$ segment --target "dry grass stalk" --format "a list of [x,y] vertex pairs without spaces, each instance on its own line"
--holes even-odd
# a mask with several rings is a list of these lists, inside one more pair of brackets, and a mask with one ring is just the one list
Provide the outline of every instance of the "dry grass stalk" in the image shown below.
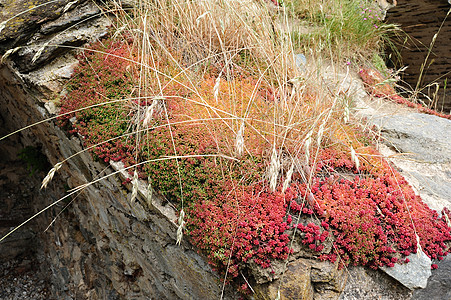
[[46,188],[48,184],[52,179],[57,171],[61,168],[62,162],[58,162],[60,163],[55,164],[53,168],[51,169],[43,180],[41,187],[41,189]]
[[180,211],[180,215],[178,221],[178,225],[179,225],[177,230],[176,237],[176,245],[180,245],[183,235],[183,228],[185,224],[184,217],[185,217],[185,213],[183,209]]
[[268,175],[270,187],[271,191],[275,191],[275,190],[277,186],[277,182],[281,165],[280,164],[279,159],[276,148],[274,146],[273,149],[270,162],[270,164],[268,170]]
[[75,1],[68,2],[65,6],[62,13],[63,13],[63,14],[69,10],[73,7],[73,5],[77,4],[78,0],[73,0]]
[[295,164],[293,163],[292,162],[291,166],[286,175],[286,178],[283,184],[282,192],[285,192],[291,182],[291,180],[294,170]]
[[157,108],[158,102],[157,98],[154,98],[151,105],[147,107],[147,108],[144,115],[143,125],[144,127],[148,127],[152,124],[151,123],[155,109]]
[[39,58],[42,54],[42,53],[49,44],[51,42],[49,41],[47,42],[40,47],[33,57],[31,61],[31,64],[34,64]]
[[19,47],[16,47],[12,49],[10,49],[3,54],[1,58],[0,63],[4,63],[8,57],[16,52],[20,49],[21,49],[20,45]]
[[219,90],[220,84],[220,75],[216,78],[215,83],[213,90],[214,100],[215,98],[216,103],[218,103]]
[[451,228],[451,222],[447,214],[446,213],[442,214],[444,215],[448,226]]
[[243,121],[236,135],[235,148],[236,153],[237,157],[241,157],[243,155],[244,149],[244,133],[245,125],[244,121]]
[[5,21],[4,20],[1,24],[0,22],[0,35],[1,33],[4,29],[6,26],[8,20]]
[[420,243],[420,239],[416,232],[415,233],[417,244],[417,256],[419,257],[421,256],[422,248]]
[[132,182],[132,192],[130,202],[133,204],[135,201],[137,196],[139,183],[138,178],[138,174],[137,170],[134,170],[134,173],[133,178],[131,184]]
[[305,156],[305,160],[307,165],[310,159],[310,149],[312,140],[313,130],[310,130],[307,135],[305,139],[304,146],[303,145]]
[[358,157],[353,147],[351,145],[351,157],[352,163],[353,161],[355,165],[357,170],[359,170],[360,166],[359,158]]

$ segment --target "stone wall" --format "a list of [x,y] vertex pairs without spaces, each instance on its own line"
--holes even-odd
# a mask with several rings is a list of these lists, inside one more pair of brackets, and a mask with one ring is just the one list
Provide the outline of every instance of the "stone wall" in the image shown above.
[[[387,22],[390,23],[400,24],[402,29],[407,35],[401,34],[399,41],[396,42],[403,62],[396,67],[404,65],[408,66],[402,77],[406,85],[413,89],[417,88],[417,82],[420,81],[419,86],[421,92],[433,99],[433,95],[436,91],[436,86],[427,86],[434,83],[438,83],[440,88],[436,100],[431,106],[435,109],[449,114],[451,110],[451,91],[450,87],[451,79],[451,48],[449,45],[451,34],[451,17],[445,18],[451,6],[446,0],[399,0],[397,6],[389,10],[387,14]],[[421,65],[425,63],[426,57],[433,38],[436,33],[438,34],[428,59],[426,62],[423,73],[420,80],[420,70]],[[446,79],[447,85],[446,90],[444,83]],[[443,21],[443,27],[438,31]]]

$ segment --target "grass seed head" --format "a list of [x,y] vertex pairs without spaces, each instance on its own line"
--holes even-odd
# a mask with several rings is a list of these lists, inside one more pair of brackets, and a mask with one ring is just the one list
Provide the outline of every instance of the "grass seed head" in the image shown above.
[[68,2],[65,6],[62,13],[64,14],[66,12],[72,8],[72,6],[78,2],[78,0],[73,0],[75,1]]
[[215,83],[213,90],[214,98],[217,103],[218,101],[219,92],[220,80],[220,75],[216,78]]
[[448,226],[449,227],[451,228],[451,222],[447,214],[446,213],[442,214],[444,215]]
[[422,248],[420,243],[420,239],[417,233],[415,233],[417,244],[417,256],[420,257],[421,253],[419,252],[422,252]]
[[150,123],[153,117],[153,114],[155,109],[158,104],[158,100],[156,99],[154,99],[151,105],[147,107],[144,118],[143,122],[143,126],[146,127],[150,126]]
[[6,26],[7,21],[3,21],[5,22],[0,23],[0,35],[1,33],[4,29]]
[[243,138],[244,132],[244,126],[245,128],[244,121],[243,121],[240,128],[237,133],[236,138],[235,145],[236,155],[239,157],[241,157],[244,151],[244,136]]
[[41,187],[41,189],[46,188],[48,184],[52,179],[53,178],[55,173],[61,168],[62,163],[60,162],[56,164],[55,165],[52,169],[51,169],[43,180]]
[[31,64],[34,64],[39,58],[42,54],[44,50],[49,44],[50,41],[47,42],[38,49],[38,50],[33,57],[31,61]]
[[286,175],[286,178],[283,184],[283,187],[282,192],[285,192],[289,185],[291,181],[292,176],[294,171],[294,163],[292,163],[291,166]]
[[11,55],[13,54],[21,48],[20,46],[12,49],[10,49],[3,54],[0,61],[2,63],[4,63],[7,58]]
[[176,245],[180,245],[183,237],[183,230],[184,222],[183,220],[182,224],[179,225],[177,230]]
[[305,139],[304,146],[305,157],[307,164],[309,161],[310,153],[311,139],[314,131],[310,130]]
[[268,171],[268,176],[270,184],[270,187],[271,191],[275,191],[277,185],[277,181],[280,169],[280,164],[277,152],[274,146],[273,149],[270,164]]
[[355,165],[357,170],[359,170],[360,167],[360,163],[357,155],[353,147],[351,145],[351,157],[352,163],[353,161]]
[[183,235],[183,228],[185,224],[184,217],[185,217],[185,213],[183,209],[180,212],[180,217],[179,215],[178,223],[179,225],[177,230],[176,245],[180,245]]
[[137,196],[138,188],[138,173],[135,169],[132,181],[132,193],[130,201],[133,204],[135,201]]

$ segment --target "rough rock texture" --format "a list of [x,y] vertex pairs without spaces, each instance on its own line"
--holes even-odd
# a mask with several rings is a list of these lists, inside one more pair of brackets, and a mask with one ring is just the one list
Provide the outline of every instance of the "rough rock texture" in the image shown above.
[[38,263],[34,257],[27,256],[14,259],[8,259],[8,261],[3,261],[0,265],[0,299],[15,300],[27,299],[40,300],[46,300],[50,297],[46,280],[40,277],[43,273],[38,271],[39,261]]
[[[394,147],[397,152],[408,154],[410,159],[425,163],[447,163],[451,162],[451,141],[447,133],[451,132],[451,120],[446,119],[435,116],[418,113],[410,113],[410,114],[386,116],[382,116],[378,118],[373,118],[372,122],[381,129],[383,137]],[[451,192],[450,186],[448,192]]]
[[[36,199],[45,195],[36,188],[37,177],[43,175],[38,172],[32,175],[25,162],[19,159],[20,152],[24,147],[18,134],[10,139],[0,143],[0,236],[2,236],[18,225],[33,214],[33,207],[28,204]],[[7,240],[0,244],[0,262],[15,258],[29,255],[33,253],[33,248],[37,247],[38,243],[36,237],[37,233],[36,226],[36,222],[33,222],[19,233],[15,233]],[[8,125],[0,115],[0,136],[4,136],[7,132]]]
[[105,34],[105,27],[109,25],[109,20],[101,17],[101,11],[93,1],[81,1],[57,0],[51,1],[41,0],[35,1],[21,0],[19,1],[5,1],[4,6],[0,12],[0,21],[5,27],[0,32],[0,53],[13,49],[17,49],[12,55],[17,67],[22,73],[34,70],[66,52],[71,48],[80,46]]
[[426,288],[422,289],[415,290],[413,294],[412,300],[435,299],[451,299],[451,256],[448,256],[442,261],[437,262],[438,265],[438,269],[432,271],[432,275],[429,279]]
[[314,259],[307,259],[299,258],[287,264],[287,269],[281,278],[272,282],[254,286],[255,294],[255,299],[270,300],[277,298],[279,286],[281,287],[280,296],[280,300],[300,299],[304,300],[313,299],[318,300],[337,299],[344,288],[348,276],[344,269],[338,270],[338,263],[333,264],[327,261],[322,262]]
[[[314,290],[311,281],[311,266],[308,261],[298,260],[288,264],[286,272],[281,279],[275,282],[275,284],[263,284],[255,287],[256,295],[257,299],[267,300],[276,299],[280,285],[284,287],[280,294],[280,299],[292,299],[296,298],[302,300],[313,299]],[[297,270],[304,270],[301,273]]]
[[407,256],[410,261],[408,264],[395,264],[395,266],[391,268],[389,267],[381,267],[381,269],[389,275],[394,278],[401,283],[406,287],[412,290],[418,288],[426,288],[428,280],[431,275],[431,259],[422,251]]
[[349,277],[348,282],[342,294],[340,295],[339,300],[350,300],[373,299],[396,300],[409,300],[412,296],[412,291],[398,283],[397,281],[386,274],[378,270],[370,270],[359,266],[357,267],[348,267]]
[[[411,88],[415,88],[420,77],[420,73],[421,65],[424,64],[430,45],[435,34],[438,33],[422,75],[419,87],[420,91],[433,99],[433,94],[437,91],[435,86],[426,87],[434,82],[438,83],[440,87],[437,100],[432,106],[447,113],[451,112],[451,91],[449,87],[450,76],[449,71],[451,64],[451,49],[449,46],[449,39],[451,32],[451,18],[446,16],[451,6],[446,0],[398,0],[398,5],[387,12],[387,22],[391,23],[400,24],[403,31],[408,34],[409,38],[405,39],[405,35],[401,35],[399,51],[402,58],[402,65],[407,65],[408,69],[403,73],[402,78]],[[448,87],[444,88],[446,79],[448,83]],[[438,32],[443,21],[443,28]],[[423,96],[423,100],[427,101]]]
[[435,116],[411,112],[397,115],[381,115],[371,119],[371,123],[377,126],[380,130],[386,146],[381,146],[381,152],[388,157],[391,156],[391,160],[401,169],[401,172],[422,197],[423,201],[427,203],[429,207],[440,212],[445,207],[451,207],[451,141],[449,138],[451,135],[451,120],[446,119]]

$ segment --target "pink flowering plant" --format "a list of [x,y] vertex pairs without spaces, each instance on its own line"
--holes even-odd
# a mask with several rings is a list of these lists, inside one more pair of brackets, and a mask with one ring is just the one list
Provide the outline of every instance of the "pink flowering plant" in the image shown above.
[[361,13],[361,15],[363,22],[371,24],[374,28],[378,29],[380,25],[381,25],[384,18],[384,11],[381,9],[374,6],[368,7],[363,6],[365,5],[360,5]]

